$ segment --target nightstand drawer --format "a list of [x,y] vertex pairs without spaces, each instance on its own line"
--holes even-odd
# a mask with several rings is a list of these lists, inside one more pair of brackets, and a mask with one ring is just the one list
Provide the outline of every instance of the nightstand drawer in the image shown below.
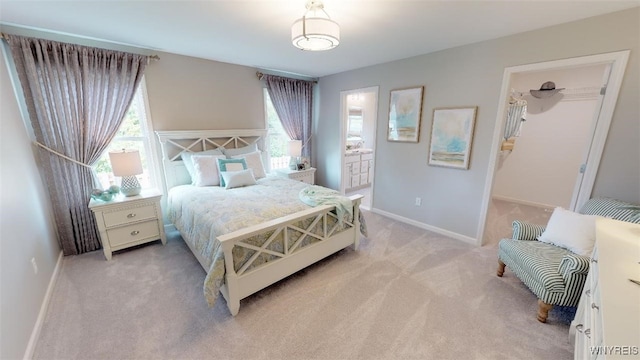
[[156,237],[160,238],[160,230],[158,221],[154,219],[154,220],[113,229],[107,230],[107,233],[111,247],[112,247],[152,237]]
[[152,219],[156,218],[156,213],[155,206],[151,205],[146,206],[134,208],[111,212],[107,212],[103,213],[103,217],[105,224],[107,228],[111,227],[139,221],[148,219]]

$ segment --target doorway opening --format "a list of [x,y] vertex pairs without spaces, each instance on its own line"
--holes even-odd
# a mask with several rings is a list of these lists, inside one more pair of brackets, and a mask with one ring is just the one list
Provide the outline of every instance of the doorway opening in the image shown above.
[[373,203],[376,133],[378,98],[378,86],[351,90],[341,92],[341,181],[341,192],[347,195],[360,194],[364,196],[362,203],[363,208],[370,210]]
[[[494,134],[492,157],[486,182],[478,235],[478,244],[483,245],[497,242],[501,238],[510,236],[511,222],[516,219],[546,225],[553,209],[557,206],[576,211],[590,198],[614,108],[616,103],[629,52],[603,54],[513,67],[505,69],[496,130]],[[551,96],[540,98],[531,95],[540,95],[541,84],[552,81],[560,89]],[[523,103],[526,109],[521,122],[508,119],[515,113],[509,103],[518,105],[518,117]]]

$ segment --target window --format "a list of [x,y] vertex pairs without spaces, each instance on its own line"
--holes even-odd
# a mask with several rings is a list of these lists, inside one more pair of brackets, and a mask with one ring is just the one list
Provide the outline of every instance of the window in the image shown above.
[[265,113],[268,132],[269,152],[271,160],[270,166],[272,170],[283,168],[288,168],[290,159],[287,152],[287,144],[290,139],[284,130],[268,93],[267,89],[264,89]]
[[157,186],[151,146],[151,138],[152,130],[147,118],[147,109],[145,100],[146,96],[146,90],[143,79],[138,88],[130,106],[120,127],[116,135],[107,149],[93,167],[103,188],[120,184],[120,178],[114,176],[112,170],[108,153],[113,151],[117,151],[123,149],[134,149],[139,151],[143,168],[143,174],[137,176],[142,188],[156,187]]

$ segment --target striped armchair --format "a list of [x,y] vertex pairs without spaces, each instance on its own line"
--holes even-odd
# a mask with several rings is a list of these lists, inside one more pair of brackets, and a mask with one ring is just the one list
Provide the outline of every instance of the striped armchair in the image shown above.
[[[546,322],[549,310],[555,305],[564,306],[577,306],[589,269],[589,258],[550,244],[537,241],[538,236],[545,230],[544,226],[530,224],[516,220],[513,224],[512,239],[502,239],[499,243],[497,276],[502,277],[506,266],[538,297],[538,306],[537,319],[541,322]],[[640,223],[640,218],[634,218],[634,211],[620,208],[634,205],[613,199],[601,198],[594,198],[586,202],[579,212],[588,215],[597,215],[623,221]]]

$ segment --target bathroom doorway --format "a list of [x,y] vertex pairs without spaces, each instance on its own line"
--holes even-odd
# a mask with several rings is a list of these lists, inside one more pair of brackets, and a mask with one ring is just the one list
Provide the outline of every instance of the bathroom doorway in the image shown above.
[[373,204],[373,198],[375,163],[376,130],[378,102],[378,86],[351,90],[341,92],[341,159],[341,192],[347,195],[363,194],[362,206],[365,209],[370,210]]

